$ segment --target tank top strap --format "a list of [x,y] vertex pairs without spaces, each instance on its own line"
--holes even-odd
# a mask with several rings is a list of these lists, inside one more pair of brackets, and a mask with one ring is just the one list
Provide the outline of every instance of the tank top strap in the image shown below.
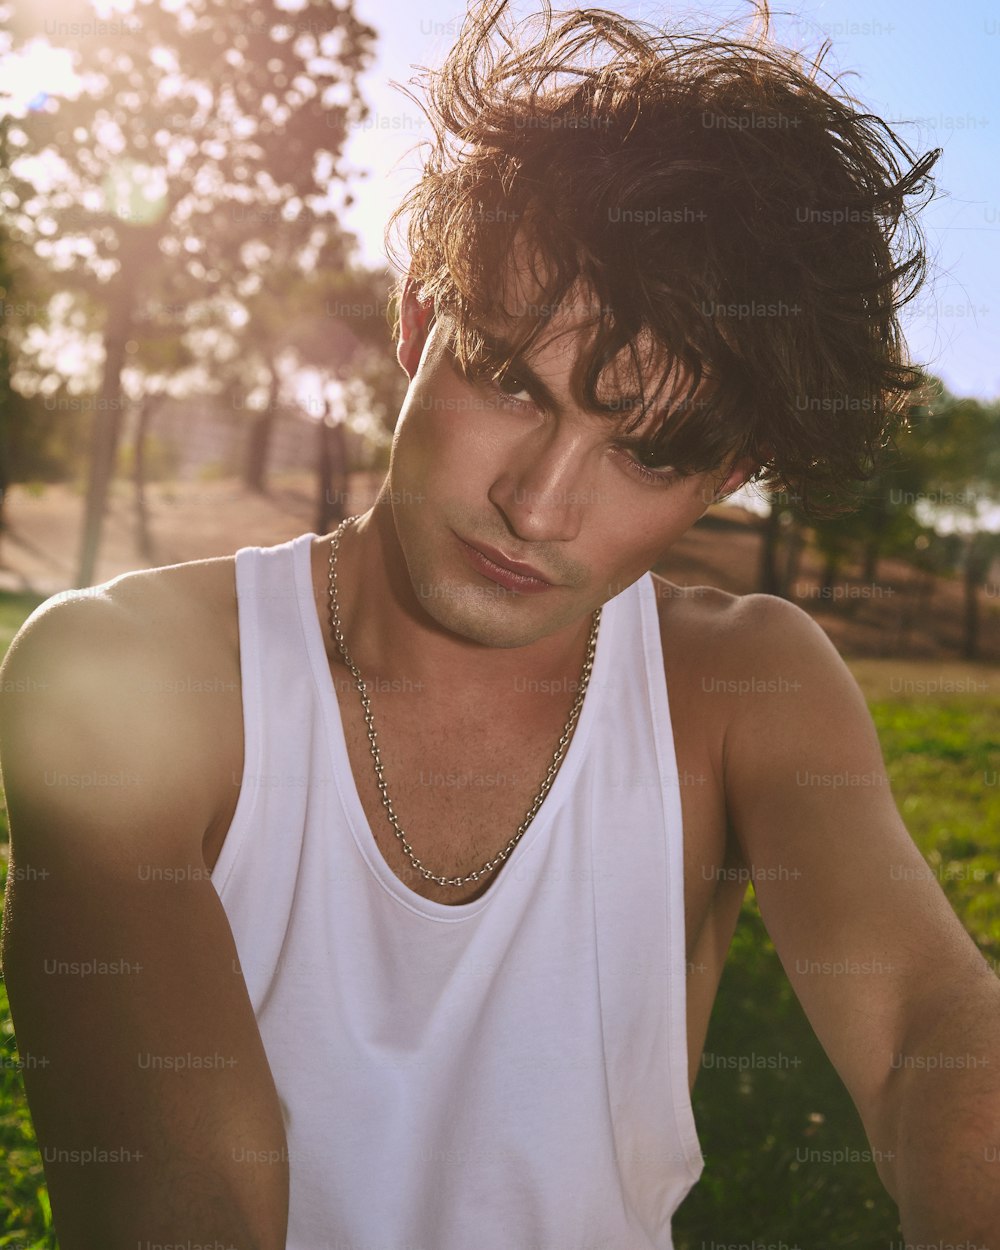
[[[653,579],[647,574],[620,601],[617,646],[642,662],[622,666],[621,706],[615,718],[619,755],[613,785],[622,792],[616,799],[606,793],[607,813],[595,812],[592,852],[601,1007],[610,1101],[622,1174],[636,1210],[650,1212],[674,1207],[700,1175],[704,1166],[691,1106],[687,1070],[683,833],[680,791]],[[621,743],[622,734],[635,740]],[[674,1191],[664,1200],[664,1188]]]

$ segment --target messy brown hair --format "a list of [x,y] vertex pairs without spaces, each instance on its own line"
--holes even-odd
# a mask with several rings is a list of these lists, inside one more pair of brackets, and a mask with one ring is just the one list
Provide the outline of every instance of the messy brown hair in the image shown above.
[[[683,474],[716,471],[736,458],[749,457],[763,488],[787,492],[807,518],[836,515],[854,506],[858,485],[872,477],[905,420],[907,399],[925,379],[907,359],[897,314],[925,279],[925,246],[912,199],[933,190],[928,174],[941,150],[917,158],[886,122],[864,110],[821,65],[830,43],[810,62],[769,40],[767,3],[757,2],[755,28],[741,38],[665,31],[603,10],[544,11],[515,24],[504,0],[482,0],[470,9],[456,43],[439,70],[422,69],[414,81],[434,134],[421,179],[391,217],[385,240],[398,265],[390,232],[407,215],[408,274],[438,314],[449,314],[462,367],[486,360],[495,375],[529,352],[542,329],[582,284],[593,294],[592,335],[583,375],[582,403],[624,422],[626,434],[656,413],[654,448]],[[595,396],[602,371],[624,350],[638,381],[638,402],[615,408]],[[501,300],[516,247],[527,245],[537,302],[510,310]],[[505,360],[491,359],[480,329],[500,316],[518,329]],[[651,395],[644,387],[642,341],[654,343],[665,366]],[[670,403],[657,404],[670,379]]]

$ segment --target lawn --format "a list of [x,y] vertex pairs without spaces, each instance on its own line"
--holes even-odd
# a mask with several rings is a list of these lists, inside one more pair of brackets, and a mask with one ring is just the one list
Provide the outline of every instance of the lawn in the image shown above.
[[[745,904],[710,1025],[705,1054],[796,1055],[802,1060],[797,1067],[743,1071],[703,1068],[695,1088],[695,1113],[707,1168],[674,1220],[676,1250],[702,1250],[706,1244],[769,1242],[809,1250],[886,1245],[900,1237],[896,1211],[879,1182],[857,1114],[798,1005],[750,897]],[[890,698],[881,694],[868,700],[884,750],[894,794],[911,833],[969,932],[996,968],[1000,968],[1000,794],[1000,697],[901,694]],[[0,1249],[55,1250],[41,1165],[25,1103],[5,994],[0,984],[0,1024],[3,1060],[0,1076],[0,1146],[7,1171],[0,1181]],[[0,595],[0,650],[38,600]],[[0,830],[6,842],[6,823],[0,810]]]
[[[13,1250],[50,1250],[58,1245],[49,1231],[50,1215],[41,1162],[26,1104],[9,1013],[5,986],[0,982],[0,1134],[0,1153],[5,1161],[6,1173],[0,1181],[0,1246]],[[4,655],[12,638],[26,617],[41,600],[35,595],[1,593],[0,598],[0,656]],[[7,821],[5,808],[0,803],[0,838],[2,842],[2,883],[6,882]]]
[[[772,1244],[808,1250],[902,1244],[897,1211],[879,1181],[860,1119],[800,1008],[761,921],[751,893],[745,903],[710,1024],[705,1054],[795,1055],[803,1061],[796,1067],[738,1072],[713,1068],[700,1072],[692,1098],[706,1165],[701,1179],[674,1218],[675,1250],[701,1250],[707,1244]],[[963,923],[996,971],[1000,969],[1000,816],[1000,699],[963,695],[869,700],[895,798],[909,830]]]

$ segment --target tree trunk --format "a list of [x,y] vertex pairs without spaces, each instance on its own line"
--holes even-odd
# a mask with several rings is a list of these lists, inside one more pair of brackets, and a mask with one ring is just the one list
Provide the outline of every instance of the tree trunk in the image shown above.
[[[10,425],[9,408],[9,402],[0,402],[0,553],[3,548],[3,541],[7,528],[7,499],[11,477],[10,458],[10,442],[8,433]],[[9,392],[4,400],[9,399]]]
[[318,452],[317,457],[317,505],[315,533],[326,534],[347,515],[347,488],[346,441],[343,421],[331,422],[331,403],[327,401],[325,417],[317,425]]
[[280,386],[280,380],[275,366],[272,361],[270,373],[270,382],[267,406],[263,411],[256,414],[250,427],[246,460],[244,468],[244,485],[250,490],[260,494],[266,493],[266,479],[270,448],[277,410],[277,402]]
[[[14,427],[14,406],[17,402],[10,384],[11,370],[11,350],[8,337],[3,334],[0,338],[0,551],[2,551],[4,534],[7,528],[7,499],[9,486],[12,478],[12,445],[11,432]],[[5,255],[0,255],[0,285],[6,290],[10,287],[13,276]]]
[[965,596],[964,631],[962,654],[964,659],[973,660],[977,658],[978,652],[979,615],[978,610],[978,582],[967,572],[964,583]]
[[797,581],[801,555],[805,545],[805,539],[802,526],[797,523],[792,527],[788,540],[787,552],[780,592],[783,598],[793,598],[793,587]]
[[782,591],[777,566],[777,554],[780,536],[780,524],[781,508],[772,497],[770,504],[770,510],[761,527],[762,541],[758,579],[760,592],[773,595],[781,595]]
[[877,581],[878,568],[884,536],[890,520],[887,498],[883,487],[878,492],[871,512],[868,519],[867,532],[863,544],[863,563],[862,580],[871,586]]
[[878,568],[881,551],[881,535],[871,535],[866,542],[864,547],[863,580],[866,584],[873,586],[877,580]]
[[141,403],[135,437],[133,473],[135,492],[135,517],[134,548],[137,555],[149,564],[155,559],[150,529],[145,489],[145,460],[146,442],[154,414],[163,402],[163,396],[145,395]]
[[936,580],[933,571],[925,568],[917,568],[914,576],[908,578],[905,588],[902,593],[896,632],[894,638],[884,635],[880,655],[901,658],[906,655],[913,626],[916,621],[925,620],[929,612],[931,600],[935,590]]
[[331,445],[333,456],[332,478],[333,492],[331,498],[331,522],[338,523],[348,515],[349,502],[348,497],[349,476],[348,471],[348,449],[345,423],[341,420],[333,427],[331,435]]
[[125,349],[132,322],[137,290],[128,257],[123,255],[122,268],[112,287],[104,339],[105,359],[93,429],[93,440],[81,546],[76,584],[80,589],[93,584],[109,490],[113,477],[121,428],[122,405],[121,378]]
[[840,565],[840,553],[831,550],[827,551],[823,570],[821,588],[821,597],[832,601],[834,588],[836,584]]
[[12,415],[14,400],[14,393],[9,385],[10,371],[10,352],[6,339],[0,339],[0,369],[2,376],[0,383],[0,550],[7,527],[7,497],[12,475],[11,462],[12,461],[10,432],[12,428]]
[[970,538],[966,549],[964,565],[964,626],[962,650],[963,659],[974,660],[978,658],[979,629],[979,588],[984,579],[989,561],[989,544],[981,539],[981,535],[973,534]]

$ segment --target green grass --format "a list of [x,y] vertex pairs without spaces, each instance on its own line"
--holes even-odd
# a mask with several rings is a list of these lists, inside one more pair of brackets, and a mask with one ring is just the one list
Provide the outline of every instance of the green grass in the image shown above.
[[[797,1055],[800,1066],[743,1072],[704,1067],[694,1090],[695,1113],[707,1167],[674,1220],[676,1250],[702,1250],[702,1244],[757,1241],[811,1250],[869,1247],[901,1238],[896,1211],[865,1153],[869,1147],[854,1107],[800,1009],[751,898],[745,903],[709,1028],[705,1054]],[[965,926],[996,968],[1000,960],[1000,700],[903,696],[871,702],[895,797],[909,829]],[[41,1163],[26,1105],[4,988],[0,983],[0,1151],[6,1162],[0,1181],[0,1250],[55,1250]],[[0,596],[0,651],[38,600],[24,596]],[[813,1163],[806,1151],[860,1151],[860,1162]],[[6,837],[5,813],[0,808],[0,832]]]
[[0,592],[0,659],[4,655],[14,635],[34,608],[45,600],[36,594]]
[[[0,980],[0,1156],[4,1161],[5,1172],[0,1178],[0,1246],[20,1250],[55,1250],[57,1244],[51,1232],[51,1218],[41,1159],[29,1115],[9,1011],[5,985]],[[43,601],[42,597],[29,594],[0,593],[0,659],[4,655],[14,635],[31,611]],[[0,844],[3,854],[0,881],[6,884],[6,854],[8,831],[6,808],[0,801]]]
[[[706,1166],[701,1179],[675,1216],[676,1250],[701,1250],[702,1243],[780,1243],[809,1250],[869,1247],[902,1240],[896,1208],[881,1185],[859,1117],[795,998],[751,895],[744,906],[709,1027],[705,1053],[797,1056],[799,1067],[742,1073],[711,1068],[700,1071],[693,1100]],[[878,730],[893,793],[907,827],[965,927],[996,970],[1000,962],[1000,701],[971,698],[902,698],[869,703]],[[820,1157],[839,1161],[814,1163],[808,1151],[845,1152]]]

